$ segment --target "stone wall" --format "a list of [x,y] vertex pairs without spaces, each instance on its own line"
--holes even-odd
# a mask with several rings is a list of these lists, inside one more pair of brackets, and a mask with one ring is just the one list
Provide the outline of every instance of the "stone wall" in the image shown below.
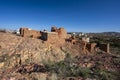
[[108,52],[106,53],[110,53],[110,48],[108,47],[110,47],[109,43],[107,44],[99,44],[99,48],[103,51]]
[[54,32],[41,32],[42,36],[41,37],[42,40],[50,42],[54,42],[59,40],[58,33]]
[[40,31],[32,30],[28,28],[20,28],[20,35],[23,37],[27,37],[40,38],[41,34],[41,32]]
[[87,48],[89,52],[95,52],[95,49],[97,44],[95,43],[90,43],[86,45]]
[[59,37],[60,38],[64,38],[64,40],[67,36],[67,33],[65,29],[63,28],[61,28],[57,29],[56,27],[52,27],[51,30],[51,32],[57,32]]
[[[56,27],[52,27],[51,30],[51,32],[44,31],[42,32],[34,30],[32,30],[28,28],[20,28],[20,35],[23,37],[32,37],[37,38],[42,36],[43,41],[44,40],[50,39],[49,40],[51,39],[54,38],[52,39],[57,39],[59,37],[61,39],[65,39],[67,37],[67,33],[65,29],[63,28],[61,28],[57,29]],[[47,37],[48,37],[49,38],[47,38]],[[52,37],[53,38],[51,38],[51,37]],[[45,38],[46,38],[46,39],[45,39]]]
[[96,48],[98,48],[103,51],[107,53],[110,53],[110,48],[109,50],[110,45],[108,44],[99,44],[99,45],[96,43],[90,43],[86,45],[86,46],[88,50],[88,51],[93,52],[94,52]]
[[20,28],[20,35],[23,37],[30,37],[39,38],[44,41],[46,41],[50,43],[56,43],[56,45],[61,44],[63,44],[64,43],[66,38],[67,38],[67,33],[65,29],[63,28],[61,28],[57,29],[56,27],[52,27],[51,30],[51,32],[45,31],[47,30],[41,31],[31,30],[28,28]]
[[64,40],[67,42],[69,42],[73,44],[77,44],[76,43],[77,40],[72,36],[71,36],[66,39]]

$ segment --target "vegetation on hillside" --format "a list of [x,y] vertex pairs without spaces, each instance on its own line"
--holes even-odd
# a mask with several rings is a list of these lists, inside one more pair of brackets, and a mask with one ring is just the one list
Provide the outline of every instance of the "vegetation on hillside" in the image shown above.
[[[14,60],[20,57],[20,55],[14,54],[13,55],[3,54],[0,55],[0,64],[5,63],[4,65],[5,65],[1,70],[0,75],[0,79],[3,80],[1,79],[22,80],[59,80],[65,80],[68,78],[69,78],[68,80],[73,80],[77,79],[84,80],[119,80],[120,78],[120,42],[120,38],[115,36],[109,36],[99,35],[95,35],[97,36],[93,36],[90,40],[91,42],[102,43],[110,43],[110,50],[111,54],[107,54],[100,52],[95,54],[89,55],[81,54],[83,55],[74,56],[74,57],[66,51],[63,51],[66,55],[64,59],[64,60],[57,62],[52,61],[48,59],[43,59],[45,60],[41,61],[43,63],[38,62],[34,63],[30,61],[27,59],[25,60],[25,64],[21,64],[10,67],[9,62],[11,61],[13,64]],[[54,56],[56,56],[60,57],[58,54]],[[74,52],[73,54],[75,54]],[[9,67],[11,68],[8,68]]]
[[[98,61],[97,61],[93,67],[83,67],[78,64],[78,62],[82,62],[83,61],[79,61],[78,58],[71,58],[70,54],[67,54],[65,59],[63,60],[65,61],[62,61],[55,63],[50,62],[50,61],[46,63],[45,64],[48,69],[51,73],[55,73],[59,79],[60,78],[72,77],[75,78],[73,77],[78,77],[79,79],[79,77],[83,80],[87,79],[94,80],[92,79],[99,80],[117,80],[119,77],[119,73],[115,71],[112,71],[108,69],[106,69],[103,67],[102,67],[104,64],[104,62],[101,62],[104,60]],[[88,56],[92,58],[96,56]],[[118,64],[119,64],[119,62],[115,62]],[[110,65],[109,63],[105,65]],[[98,56],[100,55],[95,55]],[[115,58],[118,59],[120,58]],[[86,56],[85,54],[84,56]],[[79,58],[81,58],[80,56]],[[84,62],[84,59],[83,60]]]

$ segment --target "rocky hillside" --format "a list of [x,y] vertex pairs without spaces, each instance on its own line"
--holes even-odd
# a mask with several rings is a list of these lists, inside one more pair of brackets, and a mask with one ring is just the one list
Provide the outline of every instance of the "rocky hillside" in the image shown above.
[[60,62],[58,61],[64,60],[66,53],[75,53],[72,55],[79,54],[80,50],[78,46],[72,45],[68,43],[62,44],[60,43],[62,42],[55,43],[51,43],[40,40],[42,39],[28,38],[22,37],[15,34],[14,34],[7,32],[0,32],[0,75],[2,78],[4,74],[8,75],[13,73],[13,72],[16,67],[17,70],[18,66],[19,66],[31,64],[43,65],[43,63],[56,62]]
[[51,44],[41,41],[43,40],[31,38],[25,38],[18,36],[15,35],[10,33],[4,33],[0,32],[0,56],[1,54],[0,63],[0,68],[7,67],[12,67],[16,65],[19,65],[29,63],[35,63],[39,64],[44,61],[54,61],[56,62],[64,59],[65,55],[65,53],[59,48],[61,47],[57,47],[53,44]]
[[15,34],[0,32],[0,79],[3,80],[118,80],[120,75],[119,76],[120,70],[120,56],[118,56],[111,54],[106,54],[101,52],[93,54],[81,54],[82,52],[82,45],[79,44],[75,45],[68,43],[61,44],[61,42],[53,43],[46,42],[39,39],[31,38],[26,38],[15,35]]

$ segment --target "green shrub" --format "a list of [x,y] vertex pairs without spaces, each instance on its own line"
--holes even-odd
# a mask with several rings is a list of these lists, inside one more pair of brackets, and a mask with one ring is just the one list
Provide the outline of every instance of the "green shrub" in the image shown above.
[[51,73],[55,73],[60,77],[76,77],[81,76],[85,78],[89,77],[90,73],[90,69],[88,68],[82,68],[74,62],[76,61],[76,60],[72,58],[71,57],[69,54],[66,54],[66,59],[65,57],[64,61],[56,62],[58,63],[53,63],[52,65],[50,64],[51,65],[48,64],[46,65]]
[[84,67],[80,67],[80,66],[76,64],[76,59],[72,58],[71,57],[69,54],[66,54],[66,58],[62,61],[55,63],[48,65],[50,64],[45,65],[48,67],[48,71],[52,73],[56,73],[58,77],[79,77],[79,76],[85,79],[89,78],[93,79],[102,80],[116,80],[114,73],[109,71],[105,69],[101,69],[100,66],[100,65],[104,64],[100,61],[99,60],[96,64],[97,66],[90,68]]

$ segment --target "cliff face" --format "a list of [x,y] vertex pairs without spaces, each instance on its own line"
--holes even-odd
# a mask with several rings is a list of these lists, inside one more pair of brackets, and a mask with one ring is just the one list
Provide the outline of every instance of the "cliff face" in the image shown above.
[[41,64],[42,62],[49,61],[54,61],[56,62],[64,59],[65,55],[64,51],[62,51],[58,45],[51,44],[46,42],[43,42],[43,41],[39,39],[29,38],[25,38],[18,36],[8,33],[1,33],[0,31],[0,57],[1,55],[0,60],[0,69],[2,69],[6,67],[6,68],[16,66],[14,65],[18,65],[30,63],[34,63]]

